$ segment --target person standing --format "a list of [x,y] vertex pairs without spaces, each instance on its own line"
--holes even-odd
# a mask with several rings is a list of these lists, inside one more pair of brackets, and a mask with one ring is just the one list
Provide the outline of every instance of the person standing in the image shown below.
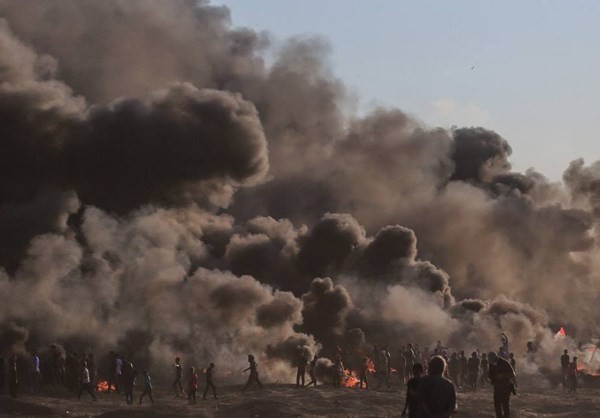
[[9,368],[9,381],[8,383],[9,393],[11,397],[16,398],[18,393],[19,378],[18,373],[18,358],[15,354],[10,361]]
[[311,380],[307,385],[307,386],[314,385],[315,388],[317,385],[317,379],[316,375],[317,363],[318,357],[315,355],[313,359],[309,364],[309,376]]
[[248,357],[249,367],[243,371],[245,372],[250,370],[250,374],[246,383],[243,389],[245,391],[249,386],[252,382],[253,382],[257,383],[258,387],[262,390],[262,385],[259,378],[257,364],[253,355],[249,353]]
[[41,379],[40,366],[40,359],[38,354],[35,349],[32,354],[31,362],[30,387],[30,392],[33,394],[38,392]]
[[567,384],[568,372],[570,361],[570,357],[567,349],[565,349],[560,359],[561,364],[562,378],[562,382],[563,390],[567,390]]
[[128,361],[124,361],[122,369],[123,377],[123,387],[125,392],[127,404],[132,404],[134,401],[134,395],[133,395],[136,383],[136,372],[132,363]]
[[91,383],[89,371],[87,365],[87,364],[84,360],[82,363],[81,378],[79,390],[78,395],[78,399],[79,401],[84,390],[92,396],[93,400],[98,401],[95,394]]
[[341,382],[344,376],[344,366],[341,359],[341,358],[340,354],[336,355],[336,359],[333,366],[333,377],[332,375],[333,384],[334,388],[340,388],[341,386]]
[[396,367],[396,371],[400,381],[403,386],[406,382],[406,358],[404,354],[404,350],[400,349],[397,354]]
[[483,387],[488,377],[489,367],[489,365],[486,353],[482,353],[480,364],[481,374],[480,383],[481,387]]
[[368,373],[369,361],[368,357],[364,356],[362,360],[360,365],[359,376],[359,386],[362,390],[363,386],[363,382],[366,390],[367,389],[368,391]]
[[494,352],[490,352],[488,355],[489,367],[488,377],[493,386],[494,390],[493,394],[494,406],[497,418],[506,418],[510,416],[510,396],[515,390],[515,381],[516,375],[510,363],[505,359],[499,356]]
[[298,353],[297,368],[296,386],[297,388],[304,387],[305,385],[305,381],[306,367],[308,362],[305,354],[301,352]]
[[206,370],[206,387],[203,396],[203,400],[206,400],[206,396],[209,390],[209,388],[212,389],[214,399],[217,399],[216,388],[213,382],[213,378],[214,370],[215,366],[214,363],[210,363],[209,367]]
[[195,367],[190,367],[189,372],[190,370],[190,374],[188,388],[188,400],[190,404],[196,404],[196,398],[198,386],[198,376],[195,371]]
[[570,394],[571,393],[575,393],[577,389],[577,384],[578,384],[577,380],[578,376],[577,363],[577,357],[573,357],[572,361],[569,365],[567,373],[568,385]]
[[174,370],[175,377],[172,385],[175,390],[175,397],[179,397],[180,392],[182,396],[185,397],[185,392],[183,391],[182,384],[181,379],[182,381],[182,368],[181,361],[180,357],[175,357],[175,363],[171,366],[175,369]]
[[469,359],[467,363],[468,377],[468,383],[473,392],[476,390],[477,382],[479,375],[480,361],[477,352],[472,352],[472,356]]
[[462,387],[468,385],[467,379],[468,367],[468,361],[463,350],[460,351],[459,361],[459,365],[460,385]]
[[150,376],[147,370],[143,370],[144,382],[144,390],[141,394],[139,400],[139,404],[141,405],[144,396],[148,395],[150,399],[152,404],[154,404],[154,400],[152,395],[153,391],[152,381]]
[[417,363],[413,365],[413,376],[407,383],[405,404],[402,412],[402,416],[406,416],[407,409],[408,411],[408,418],[420,418],[419,412],[418,391],[419,384],[421,377],[423,373],[423,367],[421,363]]
[[114,369],[115,377],[115,384],[116,390],[119,394],[123,385],[123,370],[122,372],[123,364],[123,360],[119,354],[117,352],[115,360],[115,371]]
[[442,357],[436,356],[431,359],[428,366],[428,375],[421,378],[418,384],[418,390],[417,388],[420,417],[448,418],[457,411],[456,392],[454,384],[449,380],[443,376],[446,368],[446,362]]

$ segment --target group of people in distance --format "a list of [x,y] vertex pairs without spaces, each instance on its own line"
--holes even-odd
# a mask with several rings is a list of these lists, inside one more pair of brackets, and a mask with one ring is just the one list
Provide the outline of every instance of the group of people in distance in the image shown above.
[[[457,411],[456,390],[460,388],[473,391],[489,382],[493,387],[493,397],[496,416],[501,418],[510,416],[510,396],[517,393],[515,355],[508,350],[508,338],[502,333],[502,345],[497,352],[482,353],[474,350],[467,359],[465,351],[451,352],[438,341],[431,355],[427,349],[421,351],[418,345],[408,344],[400,347],[396,356],[392,356],[388,347],[373,346],[373,350],[352,356],[338,348],[333,361],[320,361],[316,354],[309,362],[309,353],[303,349],[298,350],[296,382],[297,387],[317,386],[317,377],[332,382],[334,388],[353,386],[360,389],[369,389],[370,378],[375,377],[378,389],[384,385],[389,388],[392,375],[397,375],[401,385],[406,385],[406,398],[402,414],[411,417],[433,416],[438,417],[448,417]],[[49,351],[39,354],[35,350],[28,357],[12,355],[7,365],[0,356],[0,393],[8,380],[9,395],[16,398],[21,376],[27,382],[32,394],[37,392],[41,384],[66,386],[80,399],[85,392],[96,402],[99,376],[93,354],[89,352],[81,357],[52,345]],[[138,373],[131,360],[111,351],[108,357],[108,366],[103,373],[105,390],[123,393],[128,404],[134,403],[134,393]],[[198,369],[190,365],[185,372],[180,357],[176,357],[172,366],[174,377],[172,385],[176,397],[187,398],[189,402],[195,404],[199,385]],[[571,359],[567,349],[560,358],[563,389],[576,392],[578,372],[577,356]],[[257,361],[250,353],[247,359],[249,376],[242,390],[246,391],[252,383],[263,389],[259,375]],[[148,370],[142,370],[141,375],[143,384],[138,403],[142,404],[146,395],[154,405],[153,384]],[[217,400],[217,391],[213,379],[215,364],[211,363],[202,371],[205,376],[204,401],[210,391]],[[530,341],[527,345],[527,355],[531,361],[536,351],[534,344]],[[311,380],[306,384],[306,372]],[[344,365],[343,361],[348,363],[348,369]]]

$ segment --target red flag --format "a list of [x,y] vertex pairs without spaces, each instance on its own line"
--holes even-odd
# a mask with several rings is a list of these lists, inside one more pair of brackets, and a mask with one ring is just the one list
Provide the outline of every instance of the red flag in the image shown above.
[[555,338],[562,338],[566,337],[566,333],[563,327],[562,326],[556,334],[555,333]]

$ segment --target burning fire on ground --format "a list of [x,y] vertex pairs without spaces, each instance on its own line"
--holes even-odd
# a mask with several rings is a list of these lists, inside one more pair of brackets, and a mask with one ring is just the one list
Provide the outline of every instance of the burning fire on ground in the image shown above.
[[[103,380],[97,382],[96,387],[97,392],[108,392],[109,390],[109,385],[107,381]],[[110,386],[110,390],[112,391],[116,391],[116,386],[111,384]]]

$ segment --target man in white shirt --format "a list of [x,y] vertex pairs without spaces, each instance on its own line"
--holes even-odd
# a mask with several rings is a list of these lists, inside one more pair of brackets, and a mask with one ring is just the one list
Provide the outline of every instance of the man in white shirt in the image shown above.
[[87,362],[83,360],[82,364],[81,381],[78,397],[78,401],[80,399],[83,391],[87,391],[92,397],[94,401],[97,401],[91,382],[90,377],[89,370],[87,367]]

